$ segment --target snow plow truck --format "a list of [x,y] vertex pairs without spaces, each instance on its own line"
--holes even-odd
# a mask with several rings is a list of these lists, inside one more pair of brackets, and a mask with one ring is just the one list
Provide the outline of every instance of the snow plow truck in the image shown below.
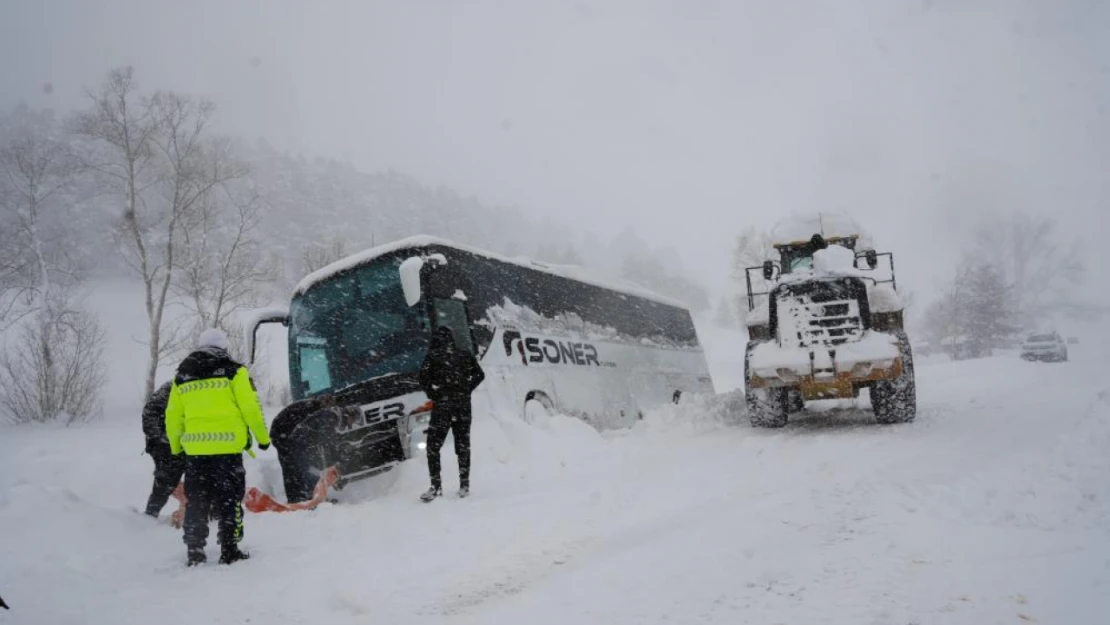
[[853,219],[839,215],[819,214],[812,217],[797,217],[782,221],[772,230],[771,239],[779,260],[767,260],[760,266],[746,268],[749,340],[745,355],[745,401],[750,420],[754,427],[785,427],[790,414],[802,411],[809,400],[858,398],[862,389],[867,389],[876,420],[884,424],[910,422],[916,417],[916,394],[912,352],[903,321],[903,306],[897,290],[892,253],[876,251]]

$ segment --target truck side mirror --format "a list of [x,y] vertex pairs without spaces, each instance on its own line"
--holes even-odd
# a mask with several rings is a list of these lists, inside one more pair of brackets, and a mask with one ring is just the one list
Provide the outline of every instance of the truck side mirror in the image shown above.
[[769,260],[765,260],[763,264],[763,275],[764,279],[769,281],[773,278],[775,269],[773,261]]
[[870,269],[874,270],[877,266],[878,262],[878,256],[876,250],[867,250],[865,253],[865,258],[868,265]]

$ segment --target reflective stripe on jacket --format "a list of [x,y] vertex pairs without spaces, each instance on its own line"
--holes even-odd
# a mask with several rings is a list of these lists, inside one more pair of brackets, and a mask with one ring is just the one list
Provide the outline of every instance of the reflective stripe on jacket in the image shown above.
[[176,454],[183,452],[192,456],[242,453],[248,445],[250,434],[262,445],[269,445],[270,441],[260,403],[246,368],[238,364],[232,378],[220,377],[197,379],[179,383],[176,378],[171,390],[166,412],[166,429],[172,452]]

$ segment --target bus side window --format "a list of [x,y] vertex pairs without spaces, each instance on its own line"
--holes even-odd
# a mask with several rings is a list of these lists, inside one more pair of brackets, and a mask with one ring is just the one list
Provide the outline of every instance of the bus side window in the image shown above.
[[475,350],[471,336],[465,302],[454,299],[441,299],[437,298],[434,302],[436,327],[447,327],[451,329],[457,346],[461,349],[474,353]]

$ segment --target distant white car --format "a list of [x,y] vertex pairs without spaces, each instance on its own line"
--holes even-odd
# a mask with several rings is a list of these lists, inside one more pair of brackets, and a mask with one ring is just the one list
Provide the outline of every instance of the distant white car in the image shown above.
[[1022,344],[1021,357],[1026,360],[1036,360],[1058,362],[1068,361],[1068,349],[1064,340],[1055,332],[1030,334]]

